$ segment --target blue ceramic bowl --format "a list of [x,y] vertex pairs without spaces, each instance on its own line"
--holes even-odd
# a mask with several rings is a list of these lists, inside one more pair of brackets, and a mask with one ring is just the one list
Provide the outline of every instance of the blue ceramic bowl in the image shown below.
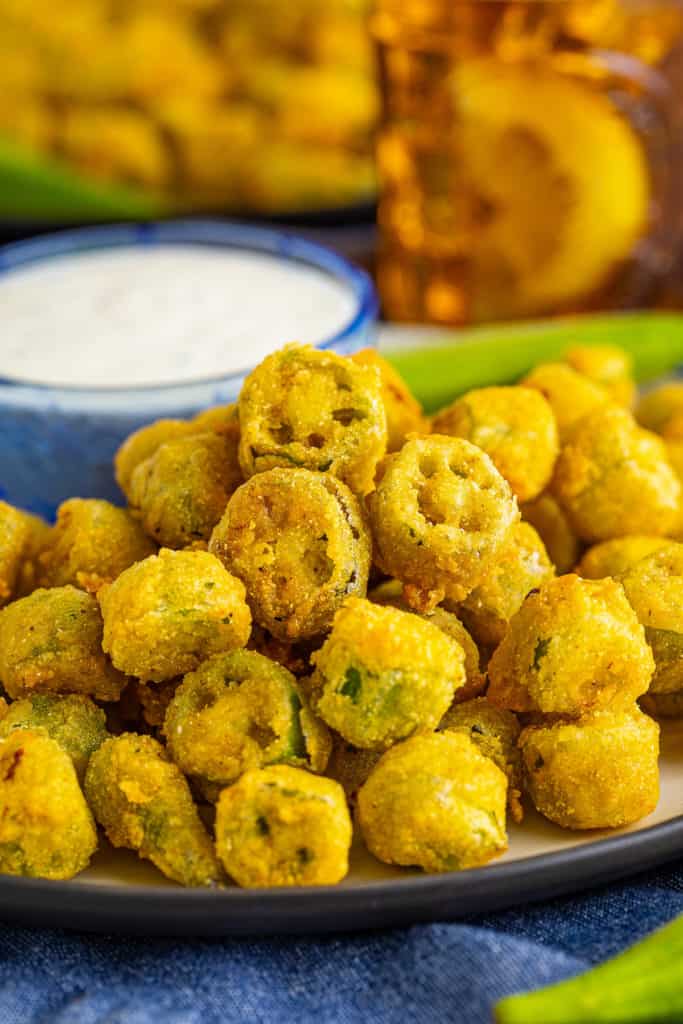
[[[0,498],[51,518],[60,502],[70,496],[101,497],[120,502],[122,498],[113,478],[112,459],[117,448],[128,433],[159,417],[187,417],[213,405],[236,400],[245,374],[241,372],[184,383],[112,389],[55,386],[0,378]],[[266,254],[309,266],[330,275],[351,292],[355,301],[354,315],[331,337],[319,340],[318,347],[348,354],[374,343],[378,305],[370,277],[332,251],[297,236],[263,228],[216,221],[183,221],[166,223],[85,228],[0,247],[0,276],[31,264],[63,256],[116,247],[185,244],[225,247]]]

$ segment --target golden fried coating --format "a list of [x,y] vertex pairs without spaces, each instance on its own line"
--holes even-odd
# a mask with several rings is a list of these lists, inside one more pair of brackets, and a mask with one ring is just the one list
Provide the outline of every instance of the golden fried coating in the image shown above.
[[544,396],[550,405],[555,416],[560,442],[565,443],[574,427],[584,416],[598,408],[610,403],[609,395],[603,388],[569,366],[562,363],[545,363],[537,366],[520,382],[520,386],[537,390]]
[[524,504],[520,509],[523,521],[527,522],[533,526],[541,538],[548,554],[559,575],[568,572],[575,566],[581,551],[581,543],[572,528],[566,514],[552,494],[546,491],[534,501]]
[[0,607],[18,597],[25,596],[36,587],[36,560],[46,543],[51,533],[51,529],[47,523],[39,517],[14,507],[0,500]]
[[495,705],[515,711],[534,711],[579,716],[595,709],[621,709],[633,703],[648,687],[654,668],[653,658],[645,639],[645,634],[619,583],[609,578],[592,582],[572,574],[545,582],[537,592],[532,592],[510,621],[507,633],[491,659],[488,668],[490,683],[487,696]]
[[683,381],[674,381],[662,385],[649,392],[641,398],[636,410],[636,417],[639,423],[644,427],[670,439],[683,440]]
[[479,447],[489,455],[497,469],[510,485],[519,502],[530,501],[537,497],[550,481],[559,449],[558,433],[554,414],[549,403],[540,392],[528,388],[514,387],[489,387],[470,391],[432,419],[432,428],[435,433],[464,438]]
[[435,728],[451,703],[456,691],[465,684],[464,652],[461,646],[426,619],[390,606],[380,606],[359,598],[349,598],[336,615],[332,630],[320,651],[312,659],[316,666],[315,685],[318,691],[316,709],[325,722],[350,742],[361,748],[383,749],[418,730],[425,731]]
[[28,543],[29,533],[29,525],[25,513],[0,500],[0,607],[15,596]]
[[158,742],[150,737],[127,733],[106,741],[92,757],[86,774],[85,793],[95,816],[113,846],[135,850],[142,859],[148,859],[167,877],[186,886],[212,886],[221,881],[221,872],[213,850],[213,845],[194,804],[185,778]]
[[585,346],[579,345],[571,347],[565,354],[565,360],[572,368],[604,389],[614,402],[631,409],[635,401],[637,389],[633,374],[633,360],[629,353],[617,346],[607,345]]
[[506,850],[505,819],[507,776],[464,734],[443,731],[437,734],[412,737],[385,753],[358,793],[358,818],[365,842],[372,853],[384,862],[412,866],[435,872],[460,870],[485,864]]
[[149,458],[138,464],[132,474],[129,487],[129,504],[134,515],[139,518],[146,533],[159,544],[172,548],[182,548],[198,540],[208,540],[214,527],[221,517],[230,497],[243,480],[237,456],[237,438],[226,433],[206,432],[178,438],[162,443]]
[[0,738],[7,738],[16,730],[30,730],[35,733],[44,733],[57,743],[71,757],[79,782],[83,781],[90,757],[101,745],[107,737],[106,714],[86,696],[78,694],[69,695],[37,694],[14,702],[0,720]]
[[683,540],[683,439],[679,440],[665,440],[665,443],[669,462],[677,476],[681,486],[681,497],[679,501],[678,515],[670,534],[677,539]]
[[28,541],[24,553],[24,557],[14,598],[28,596],[38,586],[39,558],[52,539],[53,527],[39,516],[24,513],[29,529]]
[[234,438],[236,446],[239,438],[239,425],[238,408],[236,402],[225,405],[211,407],[199,413],[190,421],[195,433],[203,433],[207,431],[211,431],[228,435]]
[[421,616],[434,625],[459,645],[464,653],[465,684],[456,691],[454,698],[455,704],[470,700],[482,693],[486,686],[486,675],[482,668],[482,658],[478,647],[471,635],[458,617],[452,612],[443,607],[439,606]]
[[139,187],[153,189],[163,186],[170,178],[171,162],[156,128],[141,111],[133,109],[100,108],[91,105],[79,110],[64,103],[61,116],[55,123],[55,144],[65,160],[78,166],[87,177],[124,180]]
[[116,480],[122,492],[129,498],[132,475],[137,466],[153,455],[160,445],[168,441],[184,437],[191,433],[196,432],[188,421],[177,419],[161,419],[143,427],[132,434],[125,440],[116,453],[114,463]]
[[58,587],[70,584],[95,593],[102,584],[114,580],[124,569],[155,552],[156,546],[148,539],[140,526],[129,513],[103,500],[73,498],[63,503],[58,510],[57,521],[48,543],[38,558],[38,585],[45,587]]
[[586,551],[576,567],[576,573],[587,579],[598,579],[610,576],[616,577],[627,571],[642,559],[668,543],[666,538],[647,535],[637,535],[616,538],[594,545]]
[[[480,652],[473,638],[455,613],[438,606],[431,611],[424,613],[422,617],[431,622],[460,645],[464,653],[465,684],[455,693],[455,702],[468,701],[482,692],[486,685],[486,677],[482,669]],[[401,583],[391,579],[374,588],[367,596],[373,603],[392,606],[409,612],[411,610],[403,599]]]
[[236,490],[211,538],[209,549],[245,584],[254,620],[280,640],[290,641],[318,635],[329,629],[335,612],[348,595],[365,595],[370,565],[371,540],[357,500],[347,486],[332,476],[303,469],[276,468],[257,474]]
[[164,721],[164,732],[172,758],[184,773],[203,782],[220,786],[229,785],[247,770],[278,763],[286,763],[323,771],[329,757],[331,738],[325,726],[315,718],[293,675],[280,665],[253,651],[243,650],[216,656],[204,662],[196,672],[187,675],[170,702]]
[[13,700],[36,693],[75,693],[86,694],[103,701],[117,701],[127,680],[108,661],[102,649],[103,625],[97,601],[94,597],[68,584],[61,588],[41,589],[5,607],[0,614],[0,680]]
[[553,493],[564,509],[575,532],[585,541],[593,542],[636,534],[666,535],[673,527],[677,518],[682,487],[668,461],[665,445],[659,437],[638,427],[630,414],[622,408],[614,405],[599,409],[585,417],[577,426],[559,456],[552,485]]
[[187,90],[190,82],[193,95],[207,97],[220,94],[225,85],[226,69],[196,27],[181,15],[169,9],[167,4],[159,10],[150,9],[142,4],[135,4],[128,19],[122,20],[119,38],[120,53],[118,59],[127,71],[127,84],[133,103],[156,106],[160,97]]
[[121,671],[147,681],[162,682],[193,670],[208,656],[246,646],[251,628],[251,618],[242,582],[229,574],[218,559],[205,551],[173,551],[163,548],[158,555],[149,557],[125,570],[113,584],[104,586],[98,594],[104,621],[103,647]]
[[385,573],[402,581],[407,602],[422,611],[434,606],[445,597],[461,602],[484,576],[519,515],[517,504],[508,484],[495,468],[489,456],[466,440],[438,435],[408,440],[400,452],[387,458],[376,490],[368,500],[376,549],[375,560]]
[[644,628],[646,638],[654,654],[655,670],[649,689],[654,693],[672,693],[683,689],[683,543],[671,542],[642,559],[620,577],[627,598]]
[[332,352],[316,350],[308,346],[288,346],[267,357],[246,379],[239,398],[240,440],[240,460],[245,477],[279,466],[330,472],[341,479],[356,493],[364,495],[373,488],[376,465],[386,452],[387,428],[379,372],[375,366],[362,366]]
[[494,648],[502,641],[512,615],[518,611],[529,592],[554,576],[554,569],[541,538],[533,527],[523,521],[513,526],[493,565],[482,581],[456,609],[463,622],[478,644]]
[[571,829],[616,828],[638,820],[655,809],[659,798],[658,754],[659,750],[659,728],[653,720],[635,708],[618,711],[598,711],[573,722],[529,726],[522,732],[520,743],[527,789],[538,811],[555,823]]
[[335,781],[310,774],[301,769],[284,765],[249,770],[234,784],[222,792],[218,805],[216,820],[216,850],[228,874],[242,887],[325,885],[337,884],[348,872],[348,857],[352,834],[351,820],[342,788]]
[[446,712],[439,729],[466,734],[483,754],[492,759],[508,778],[507,798],[509,810],[514,821],[518,823],[523,820],[523,810],[521,802],[522,788],[521,756],[517,744],[521,728],[515,715],[510,711],[495,706],[483,696],[460,704],[455,704]]
[[64,750],[44,732],[18,728],[0,741],[0,873],[58,880],[70,879],[86,868],[97,847],[97,834],[92,816],[79,785],[72,761]]
[[392,365],[373,348],[366,348],[350,356],[353,361],[364,366],[375,366],[379,370],[381,382],[381,391],[387,417],[387,452],[399,451],[409,434],[428,434],[431,429],[428,418],[424,415],[422,407],[412,394],[404,381]]

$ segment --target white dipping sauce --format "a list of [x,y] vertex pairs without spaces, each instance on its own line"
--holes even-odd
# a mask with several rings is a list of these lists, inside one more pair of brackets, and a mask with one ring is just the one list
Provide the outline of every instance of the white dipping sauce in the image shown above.
[[110,387],[195,381],[251,368],[268,353],[288,342],[317,343],[329,338],[349,323],[357,307],[351,290],[328,275],[304,264],[252,252],[193,245],[155,245],[148,247],[127,246],[46,260],[0,275],[0,377],[52,384],[92,387]]

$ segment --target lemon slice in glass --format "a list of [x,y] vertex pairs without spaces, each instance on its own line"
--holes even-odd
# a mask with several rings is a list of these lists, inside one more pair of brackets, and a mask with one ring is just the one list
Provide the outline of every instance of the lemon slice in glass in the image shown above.
[[458,147],[463,163],[459,176],[460,186],[470,190],[480,212],[471,255],[471,313],[475,320],[527,315],[569,305],[596,291],[628,256],[649,226],[650,182],[645,153],[633,129],[604,93],[596,92],[596,84],[572,78],[536,64],[508,64],[485,58],[462,62],[453,72],[452,82],[457,110]]

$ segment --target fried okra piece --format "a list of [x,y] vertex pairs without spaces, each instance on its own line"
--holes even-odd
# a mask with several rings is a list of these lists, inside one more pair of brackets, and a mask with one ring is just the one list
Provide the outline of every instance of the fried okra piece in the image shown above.
[[350,359],[362,366],[375,366],[380,371],[381,391],[387,418],[387,452],[393,452],[400,450],[409,434],[428,434],[431,428],[420,404],[412,394],[404,381],[391,364],[378,353],[376,349],[368,348],[355,353]]
[[375,366],[364,366],[331,352],[317,350],[307,346],[288,346],[267,357],[245,380],[239,399],[240,441],[240,460],[245,477],[277,467],[300,467],[322,472],[328,471],[342,480],[356,493],[364,495],[373,488],[376,465],[386,452],[387,428],[379,372]]
[[75,694],[71,695],[37,694],[14,702],[0,720],[0,738],[7,738],[16,730],[28,730],[48,735],[70,756],[79,780],[83,781],[90,758],[108,736],[105,712],[86,696]]
[[154,553],[157,548],[146,536],[141,527],[128,512],[103,500],[74,498],[63,503],[58,510],[56,525],[51,532],[49,541],[38,559],[38,584],[44,587],[59,587],[70,584],[95,593],[103,583],[110,582],[132,564]]
[[435,433],[464,438],[476,445],[489,455],[497,469],[508,482],[519,501],[524,502],[536,498],[550,482],[559,447],[557,427],[554,414],[548,402],[540,392],[528,388],[512,387],[488,387],[468,392],[433,418],[432,427]]
[[610,403],[610,397],[603,388],[568,365],[561,363],[545,363],[537,366],[524,378],[520,381],[520,386],[533,389],[541,393],[550,405],[555,417],[559,435],[560,443],[564,443],[577,423],[589,413]]
[[240,887],[331,885],[339,882],[347,875],[352,828],[348,807],[341,786],[333,780],[313,775],[301,769],[284,764],[248,771],[234,784],[222,792],[218,805],[216,820],[216,849],[224,868]]
[[487,680],[485,673],[482,669],[482,658],[478,647],[471,635],[458,617],[452,612],[443,607],[438,607],[422,616],[427,621],[433,624],[460,646],[464,653],[465,684],[456,691],[454,698],[455,704],[470,700],[479,695],[485,689]]
[[139,518],[146,533],[162,546],[181,549],[197,540],[208,540],[214,527],[221,517],[229,499],[243,480],[237,457],[237,441],[225,433],[207,432],[171,440],[160,445],[152,455],[137,466],[132,474],[129,491],[130,510]]
[[627,598],[644,628],[645,636],[654,656],[655,670],[649,689],[654,693],[671,693],[683,689],[683,543],[671,542],[638,562],[620,577]]
[[527,523],[521,522],[514,525],[496,560],[483,580],[456,609],[463,622],[478,644],[489,647],[496,647],[504,637],[511,617],[518,611],[529,592],[554,576],[554,569],[541,538],[533,527]]
[[576,567],[576,573],[586,579],[599,579],[609,576],[616,577],[627,571],[641,560],[667,544],[667,538],[646,535],[637,535],[616,538],[594,545],[586,551]]
[[438,872],[460,870],[483,865],[503,852],[507,846],[505,827],[507,777],[492,760],[481,752],[468,736],[453,732],[411,737],[385,753],[358,793],[358,819],[366,845],[379,860],[392,864],[422,867],[425,871]]
[[683,440],[683,381],[673,381],[665,384],[645,394],[638,404],[636,411],[636,417],[639,423],[644,427],[670,439],[678,439]]
[[97,847],[97,833],[91,813],[81,790],[73,763],[67,753],[42,730],[16,729],[0,741],[0,873],[58,880],[70,879],[86,868]]
[[187,420],[175,419],[162,419],[151,423],[141,428],[129,436],[118,449],[114,462],[117,483],[125,495],[129,498],[131,480],[136,467],[153,456],[162,444],[193,435],[209,432],[215,432],[227,435],[232,439],[236,448],[239,436],[239,423],[236,404],[212,407],[200,413],[192,419]]
[[187,675],[170,702],[165,718],[164,731],[172,758],[184,773],[205,783],[221,786],[229,785],[247,770],[278,763],[292,764],[323,772],[329,757],[331,738],[327,729],[312,713],[293,675],[280,665],[253,651],[238,651],[210,658],[195,672]]
[[196,431],[189,421],[177,419],[161,419],[144,426],[132,434],[125,440],[116,453],[114,463],[116,480],[123,494],[129,498],[131,479],[137,466],[153,455],[160,445],[168,441],[184,437]]
[[16,699],[36,693],[75,693],[86,694],[103,701],[117,701],[126,682],[125,677],[110,664],[102,649],[103,625],[97,601],[93,596],[69,585],[59,588],[41,589],[5,607],[0,614],[0,680],[10,697]]
[[24,557],[16,589],[13,598],[28,596],[38,585],[38,577],[40,566],[39,558],[52,540],[53,527],[40,517],[27,513],[23,513],[28,523],[29,531],[27,543],[24,553]]
[[671,440],[665,441],[669,462],[677,476],[681,486],[681,497],[679,503],[678,515],[670,534],[676,539],[683,540],[683,439],[679,440]]
[[35,586],[35,561],[51,531],[47,523],[39,517],[23,511],[5,502],[0,501],[0,608],[5,604],[32,591]]
[[576,564],[580,554],[582,545],[570,524],[567,516],[555,498],[547,491],[534,501],[524,504],[520,509],[523,521],[528,522],[537,531],[558,574],[568,573]]
[[572,829],[617,828],[638,820],[655,810],[659,796],[658,754],[659,750],[659,726],[635,707],[629,710],[596,712],[576,721],[530,726],[523,731],[520,740],[526,788],[539,812],[562,827]]
[[[486,677],[482,669],[480,652],[471,635],[457,616],[443,607],[439,606],[431,611],[424,613],[422,617],[431,622],[459,644],[464,653],[465,684],[457,691],[454,698],[456,702],[466,701],[475,697],[485,689]],[[402,596],[402,585],[397,581],[391,580],[379,585],[367,596],[373,603],[392,606],[405,611],[411,611]]]
[[95,816],[113,846],[135,850],[142,859],[149,860],[167,877],[185,886],[212,886],[221,881],[221,873],[210,838],[194,805],[187,782],[179,769],[170,759],[163,746],[151,737],[126,733],[106,741],[92,757],[86,774],[85,793]]
[[201,433],[209,431],[230,435],[237,443],[239,436],[239,421],[237,403],[211,407],[196,415],[190,422],[195,433]]
[[507,798],[509,810],[514,821],[518,823],[523,820],[523,810],[521,802],[522,788],[522,774],[520,753],[517,744],[521,731],[518,720],[512,712],[495,706],[483,696],[451,707],[442,720],[439,729],[467,735],[483,754],[491,759],[505,774],[508,780]]
[[418,730],[434,729],[450,705],[457,690],[465,684],[464,651],[459,644],[426,619],[389,606],[383,607],[360,598],[349,598],[335,617],[332,631],[319,652],[312,657],[316,667],[314,682],[317,691],[316,710],[327,724],[356,746],[371,749],[383,749]]
[[27,548],[30,529],[28,519],[24,512],[0,500],[0,607],[8,601],[12,600],[16,593]]
[[510,621],[508,631],[491,658],[488,668],[490,684],[486,697],[494,704],[515,711],[538,711],[573,716],[608,707],[618,709],[632,704],[648,687],[654,668],[652,654],[646,642],[645,633],[628,601],[621,585],[610,578],[595,581],[582,579],[575,575],[567,575],[545,582],[538,591],[531,593]]
[[587,346],[578,345],[571,348],[565,354],[565,360],[572,368],[604,389],[613,401],[630,409],[635,401],[637,389],[633,374],[633,358],[620,346],[605,345]]
[[375,560],[386,574],[402,581],[407,602],[421,611],[429,610],[446,597],[453,601],[462,601],[486,574],[519,514],[516,501],[508,484],[496,469],[488,455],[466,440],[438,435],[408,440],[400,452],[387,458],[376,490],[368,500],[375,546]]
[[371,540],[357,500],[347,486],[332,476],[303,469],[276,468],[256,475],[236,490],[211,538],[210,549],[245,584],[254,620],[280,640],[289,641],[315,636],[329,630],[335,612],[348,595],[365,596],[370,565]]
[[113,584],[103,587],[98,594],[104,621],[103,647],[117,668],[144,681],[162,682],[191,671],[211,655],[244,647],[249,638],[251,619],[243,584],[226,570],[218,559],[205,551],[176,551],[162,549],[158,555],[150,557],[124,571]]
[[575,532],[585,541],[594,542],[636,534],[666,535],[673,527],[678,514],[682,486],[668,461],[665,445],[659,437],[638,427],[630,414],[619,406],[608,406],[588,415],[578,425],[558,458],[552,486],[553,493],[564,509]]

